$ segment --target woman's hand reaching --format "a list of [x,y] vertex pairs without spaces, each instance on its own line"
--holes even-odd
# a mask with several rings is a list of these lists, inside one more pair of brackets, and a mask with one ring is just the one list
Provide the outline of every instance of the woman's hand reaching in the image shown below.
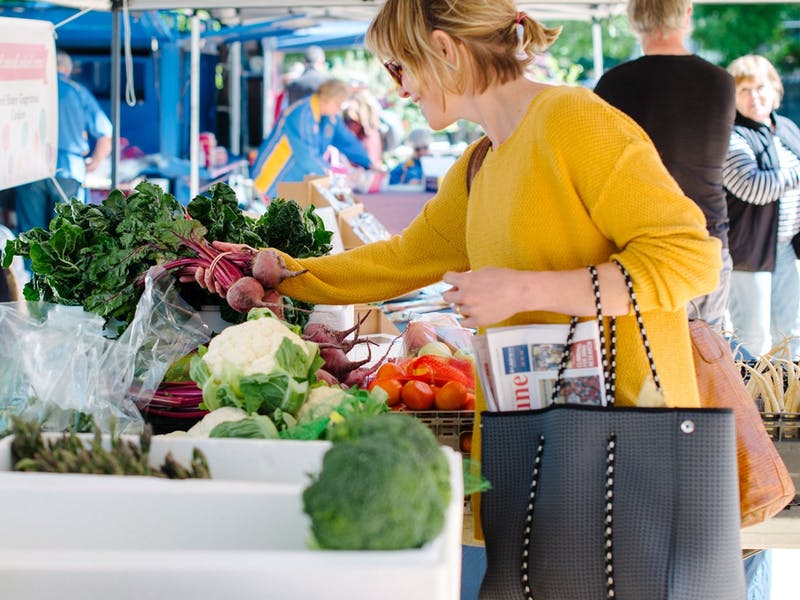
[[[203,288],[224,298],[226,297],[227,289],[222,288],[214,278],[211,269],[206,269],[198,267],[195,271],[193,276],[181,276],[179,280],[185,283],[194,281]],[[215,241],[210,244],[215,248],[223,252],[249,252],[254,254],[258,251],[246,244],[232,243],[220,241]]]

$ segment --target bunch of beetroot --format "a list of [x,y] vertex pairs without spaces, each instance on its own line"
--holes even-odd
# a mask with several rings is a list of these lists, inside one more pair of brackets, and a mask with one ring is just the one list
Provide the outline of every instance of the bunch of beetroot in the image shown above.
[[389,351],[371,366],[365,366],[371,361],[371,352],[368,351],[366,358],[354,361],[349,359],[347,355],[357,344],[374,344],[370,339],[359,336],[359,331],[361,324],[369,315],[365,315],[363,319],[347,330],[336,330],[322,323],[308,323],[303,330],[302,337],[317,344],[320,350],[320,355],[324,362],[323,367],[316,372],[317,378],[332,385],[340,384],[346,387],[363,387],[369,377],[377,371],[387,358]]
[[304,273],[306,271],[293,271],[288,269],[282,256],[278,251],[270,248],[258,251],[245,245],[238,251],[220,251],[201,237],[181,238],[181,242],[196,253],[196,257],[189,257],[172,260],[164,264],[164,268],[175,273],[183,280],[193,279],[198,269],[203,269],[211,274],[218,290],[232,309],[241,313],[247,313],[252,307],[269,307],[279,318],[284,319],[284,304],[283,297],[275,288],[285,279]]

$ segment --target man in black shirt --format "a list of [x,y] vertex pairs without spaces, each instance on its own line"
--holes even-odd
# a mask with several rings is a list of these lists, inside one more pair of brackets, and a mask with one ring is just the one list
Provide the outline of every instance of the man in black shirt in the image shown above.
[[644,56],[617,66],[604,74],[595,87],[596,93],[634,119],[650,136],[665,165],[687,196],[694,200],[704,213],[709,233],[722,241],[723,265],[718,289],[711,294],[694,300],[689,310],[690,316],[698,316],[716,327],[720,328],[727,305],[730,275],[732,267],[727,245],[728,218],[726,198],[722,183],[722,167],[726,156],[735,114],[735,87],[732,77],[724,70],[691,53],[683,44],[691,29],[692,0],[629,0],[627,10],[631,27],[639,38]]

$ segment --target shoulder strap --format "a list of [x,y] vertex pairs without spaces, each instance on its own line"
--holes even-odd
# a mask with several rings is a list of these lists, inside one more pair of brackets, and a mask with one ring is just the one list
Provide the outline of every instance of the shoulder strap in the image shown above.
[[491,141],[485,134],[477,143],[468,161],[466,183],[468,195],[470,191],[472,182],[483,162],[488,151],[491,146]]

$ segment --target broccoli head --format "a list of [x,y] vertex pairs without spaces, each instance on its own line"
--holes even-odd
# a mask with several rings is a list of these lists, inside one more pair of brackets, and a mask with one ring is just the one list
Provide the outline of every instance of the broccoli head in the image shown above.
[[328,433],[329,439],[335,442],[340,441],[373,438],[389,439],[394,446],[402,449],[403,454],[416,456],[432,470],[440,493],[446,505],[450,499],[450,473],[449,464],[436,437],[429,427],[414,417],[397,413],[387,413],[375,416],[354,416],[333,426]]
[[[419,547],[436,537],[443,530],[447,505],[442,497],[433,472],[429,465],[416,454],[408,452],[403,444],[395,444],[397,438],[368,436],[362,438],[337,442],[325,453],[322,469],[317,478],[303,491],[303,509],[311,518],[312,532],[320,547],[330,549],[357,550],[395,550]],[[383,417],[374,417],[375,422]]]

